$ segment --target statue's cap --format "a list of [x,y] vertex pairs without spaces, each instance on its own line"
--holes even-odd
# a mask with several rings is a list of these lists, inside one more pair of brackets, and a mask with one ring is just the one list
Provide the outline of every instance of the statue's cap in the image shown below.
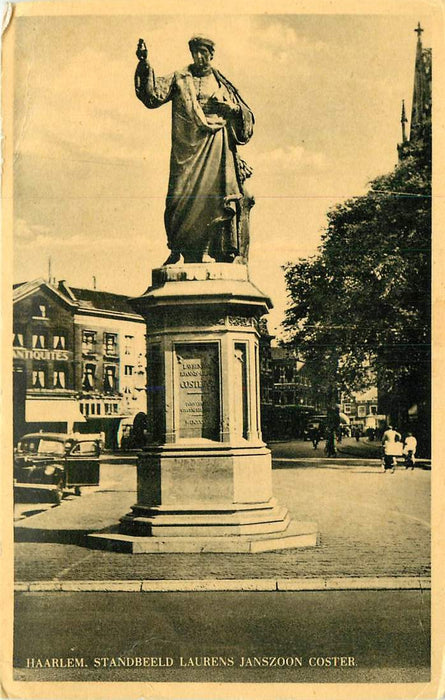
[[191,51],[195,48],[199,46],[205,46],[213,55],[215,47],[215,44],[213,40],[209,38],[199,34],[194,36],[189,40],[188,44]]

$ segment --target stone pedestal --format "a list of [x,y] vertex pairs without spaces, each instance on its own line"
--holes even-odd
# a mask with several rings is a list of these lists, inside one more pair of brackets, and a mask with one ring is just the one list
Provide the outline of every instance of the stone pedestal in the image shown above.
[[249,281],[247,267],[241,264],[201,263],[169,266],[153,270],[152,287],[132,304],[147,321],[148,406],[149,440],[138,462],[137,501],[130,513],[121,518],[120,532],[114,534],[91,536],[96,545],[135,552],[251,552],[314,545],[318,542],[316,524],[291,522],[286,508],[273,499],[271,479],[271,456],[261,437],[260,414],[258,321],[271,308],[271,302]]

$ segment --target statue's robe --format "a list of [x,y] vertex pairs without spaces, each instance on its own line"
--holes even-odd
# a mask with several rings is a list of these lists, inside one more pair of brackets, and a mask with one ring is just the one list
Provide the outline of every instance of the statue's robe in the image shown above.
[[254,200],[244,193],[243,182],[250,174],[249,168],[238,156],[235,146],[247,143],[252,136],[254,120],[252,112],[229,81],[216,70],[212,69],[217,86],[218,99],[238,104],[241,110],[226,120],[212,112],[210,100],[207,105],[198,99],[191,66],[165,77],[156,77],[151,66],[141,80],[136,72],[136,96],[149,108],[155,108],[172,101],[172,141],[169,184],[165,212],[165,224],[169,249],[184,254],[185,261],[199,261],[204,251],[217,260],[230,260],[236,255],[247,255],[248,239],[248,226],[245,219]]

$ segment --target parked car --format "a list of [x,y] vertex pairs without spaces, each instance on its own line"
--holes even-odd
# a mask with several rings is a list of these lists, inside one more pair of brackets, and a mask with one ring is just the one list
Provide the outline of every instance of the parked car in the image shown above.
[[14,486],[20,488],[46,489],[52,491],[55,503],[60,504],[65,491],[71,490],[77,495],[81,496],[81,487],[98,485],[100,468],[99,459],[101,448],[101,435],[72,433],[71,434],[45,433],[41,432],[24,435],[19,441],[14,451]]

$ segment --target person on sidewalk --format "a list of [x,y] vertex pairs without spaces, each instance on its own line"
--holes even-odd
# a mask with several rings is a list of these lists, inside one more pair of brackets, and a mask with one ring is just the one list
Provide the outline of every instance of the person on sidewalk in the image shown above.
[[417,441],[410,431],[406,436],[403,449],[403,453],[405,457],[405,468],[408,469],[414,470],[416,449],[417,449]]
[[397,456],[399,456],[401,439],[401,435],[396,429],[389,425],[382,438],[383,458],[382,467],[382,471],[386,472],[388,470],[394,473],[397,462]]

